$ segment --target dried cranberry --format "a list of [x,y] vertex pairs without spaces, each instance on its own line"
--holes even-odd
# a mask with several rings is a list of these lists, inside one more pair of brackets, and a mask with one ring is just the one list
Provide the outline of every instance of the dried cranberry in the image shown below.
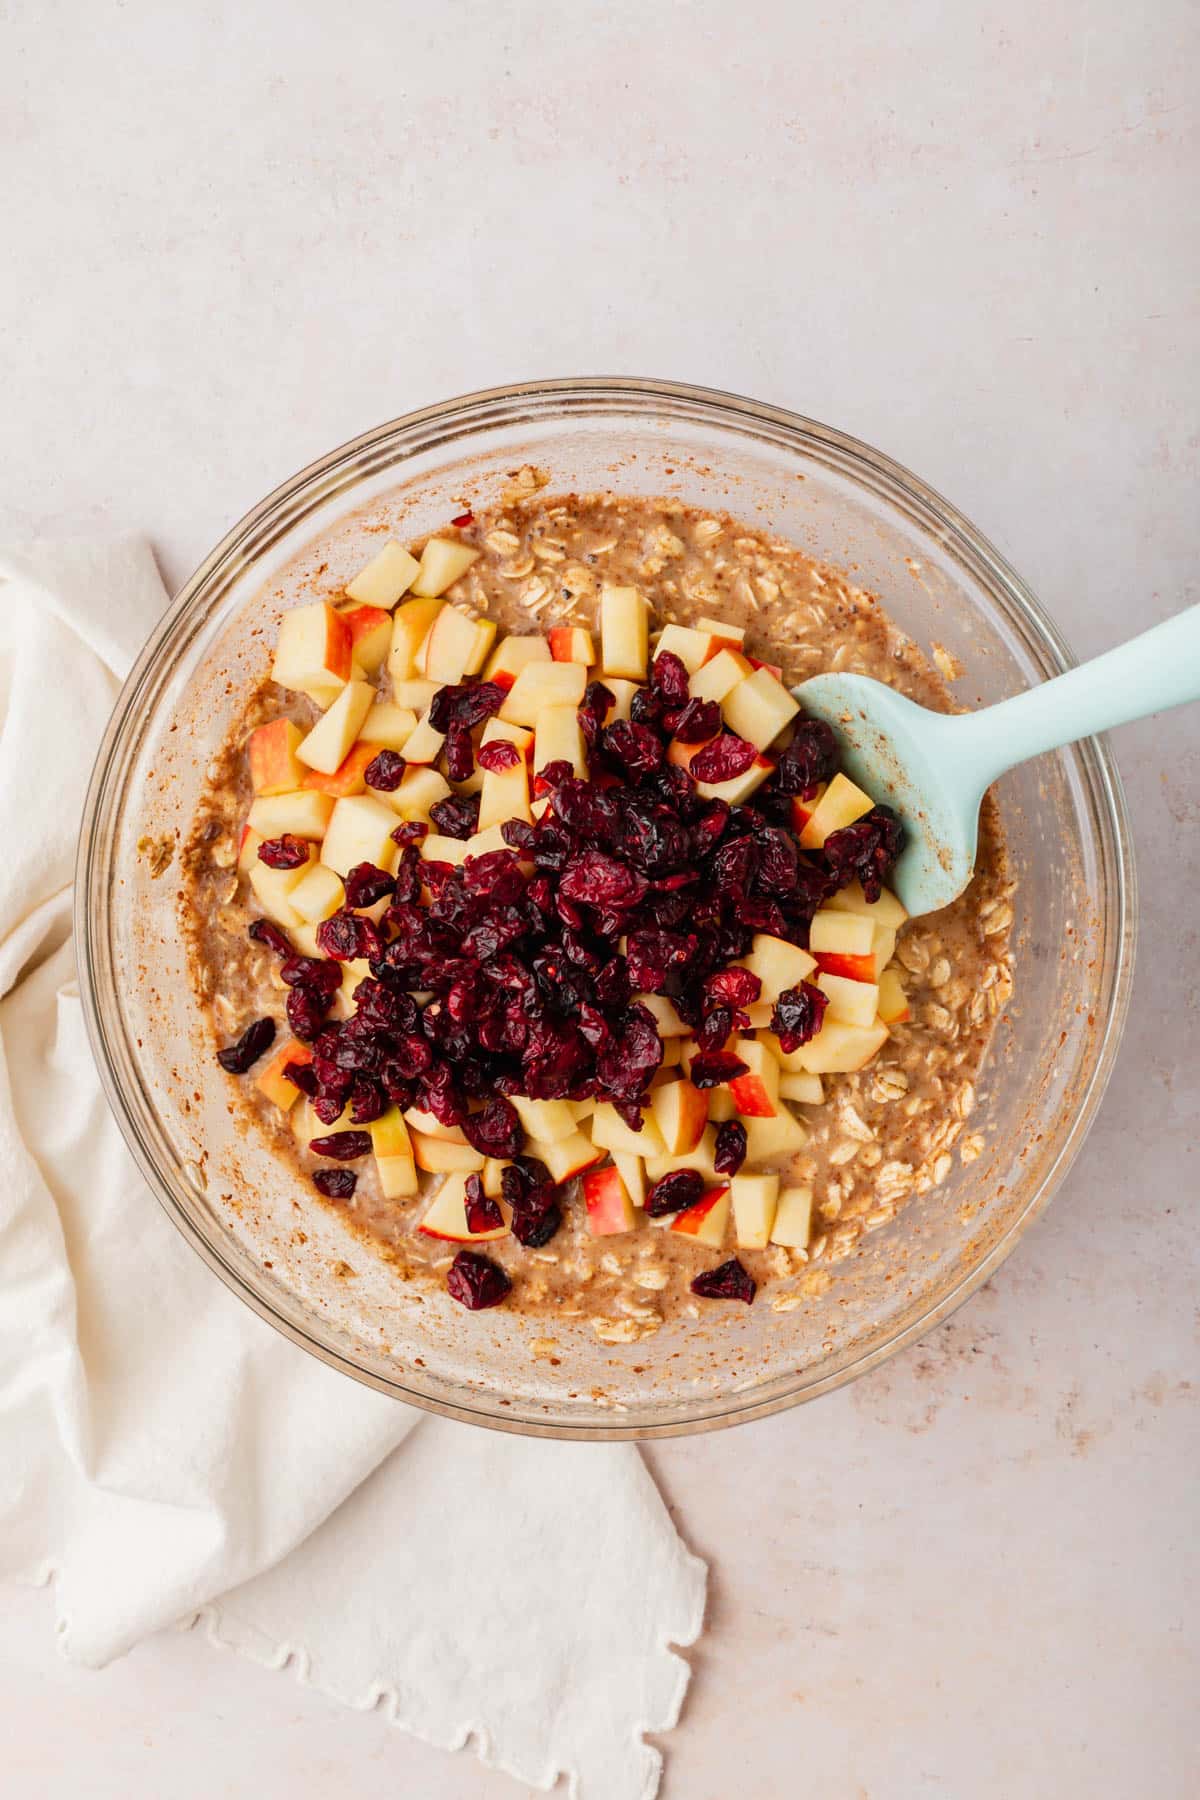
[[299,1062],[288,1062],[281,1072],[283,1077],[308,1097],[312,1098],[317,1092],[317,1077],[311,1063]]
[[650,681],[653,688],[668,705],[684,706],[689,697],[689,678],[686,666],[678,656],[670,652],[660,652],[653,661],[650,672]]
[[468,510],[463,513],[455,516],[451,520],[451,525],[459,529],[465,529],[474,523],[474,514]]
[[322,1169],[315,1171],[312,1178],[315,1187],[327,1199],[345,1200],[353,1196],[357,1183],[357,1173],[348,1169]]
[[717,734],[721,727],[721,712],[717,702],[692,699],[678,715],[669,720],[672,735],[680,742],[689,744],[706,742]]
[[411,820],[402,822],[390,832],[391,839],[403,848],[420,843],[428,833],[428,824],[424,821]]
[[440,834],[454,839],[465,840],[473,836],[477,830],[480,807],[480,795],[472,795],[447,797],[433,804],[430,809],[431,820]]
[[744,773],[751,767],[758,753],[754,745],[731,733],[725,733],[704,746],[692,757],[688,771],[694,780],[717,784],[730,780]]
[[282,957],[289,957],[294,954],[294,948],[287,936],[280,928],[268,920],[259,918],[253,921],[248,928],[248,936],[254,941],[263,944]]
[[430,723],[436,731],[447,733],[453,725],[468,731],[483,722],[501,707],[506,697],[505,690],[494,683],[482,682],[468,682],[463,684],[442,686],[432,698],[428,715]]
[[276,1035],[276,1024],[273,1018],[263,1017],[250,1024],[235,1043],[217,1052],[217,1060],[224,1070],[232,1074],[244,1074],[270,1047]]
[[739,1300],[748,1304],[752,1303],[758,1286],[753,1278],[737,1258],[732,1258],[715,1268],[702,1272],[694,1278],[690,1285],[692,1292],[701,1297]]
[[340,986],[342,974],[339,965],[326,959],[295,955],[291,955],[281,964],[279,972],[281,980],[290,987],[310,986],[322,991],[334,992]]
[[724,1004],[711,1008],[704,1016],[697,1028],[696,1034],[701,1052],[719,1051],[723,1049],[733,1028],[734,1020],[734,1009]]
[[641,724],[656,724],[660,721],[667,704],[661,694],[649,687],[639,687],[632,696],[630,707],[630,717],[633,722]]
[[341,1162],[357,1160],[369,1154],[372,1149],[372,1140],[369,1132],[357,1130],[343,1130],[312,1139],[308,1147],[313,1154],[330,1158]]
[[559,894],[569,900],[598,907],[618,906],[625,907],[635,904],[643,898],[647,890],[647,883],[639,873],[616,859],[598,850],[586,849],[573,858],[563,870],[558,889]]
[[474,770],[474,744],[469,728],[457,722],[452,722],[446,734],[445,754],[447,773],[452,781],[463,782],[468,780]]
[[821,851],[826,866],[841,888],[857,878],[861,882],[866,899],[872,903],[879,899],[882,888],[904,847],[905,831],[897,815],[887,806],[876,806],[864,818],[829,835]]
[[670,973],[685,966],[697,950],[699,941],[695,934],[681,934],[663,930],[647,929],[630,933],[627,941],[626,958],[630,979],[636,991],[655,993],[662,990]]
[[737,1120],[727,1120],[720,1124],[717,1132],[714,1159],[714,1167],[718,1173],[732,1176],[738,1172],[746,1158],[748,1146],[748,1134],[744,1124]]
[[365,861],[354,866],[344,878],[346,905],[351,908],[366,908],[393,894],[395,887],[395,878],[374,864]]
[[705,1089],[724,1084],[748,1073],[748,1065],[732,1052],[722,1050],[705,1052],[692,1058],[689,1069],[689,1079],[694,1087]]
[[364,1125],[378,1119],[386,1109],[386,1101],[379,1087],[370,1078],[360,1078],[353,1086],[349,1103],[351,1120],[354,1125]]
[[609,757],[615,759],[633,779],[651,773],[662,764],[664,756],[663,744],[656,732],[648,725],[621,720],[608,727],[604,734],[604,748]]
[[698,1171],[689,1169],[674,1170],[664,1176],[648,1191],[645,1210],[650,1217],[658,1217],[677,1212],[696,1203],[704,1193],[704,1178]]
[[378,958],[383,945],[377,929],[371,921],[343,908],[321,923],[317,930],[318,946],[326,956],[342,961]]
[[814,1038],[820,1031],[828,1001],[826,994],[812,983],[803,982],[782,992],[775,1004],[772,1014],[771,1025],[778,1038],[782,1050],[789,1054]]
[[447,1276],[447,1288],[452,1298],[470,1310],[479,1310],[500,1304],[511,1290],[511,1280],[500,1266],[481,1254],[464,1250],[458,1253]]
[[828,781],[837,772],[839,759],[837,742],[831,727],[822,720],[802,718],[795,725],[793,737],[780,756],[773,781],[779,790],[788,795],[811,796],[822,781]]
[[385,748],[381,750],[365,768],[363,780],[367,786],[382,792],[393,792],[400,786],[407,768],[406,759],[397,751]]
[[751,1005],[758,1000],[762,987],[761,979],[749,969],[741,966],[731,966],[709,976],[705,984],[705,991],[723,1003],[736,1008],[742,1008]]
[[476,755],[476,761],[481,768],[488,772],[498,773],[517,766],[521,759],[521,754],[512,742],[505,740],[498,740],[481,746]]
[[461,1120],[461,1127],[469,1144],[479,1153],[495,1159],[511,1158],[519,1152],[523,1141],[523,1133],[519,1117],[507,1099],[497,1093],[481,1111],[469,1114]]
[[496,1200],[484,1193],[481,1176],[472,1173],[465,1182],[465,1210],[467,1227],[472,1234],[501,1229],[503,1225],[503,1216]]
[[264,840],[258,847],[257,855],[259,860],[270,868],[278,870],[292,870],[306,864],[310,857],[311,847],[307,841],[294,835],[286,833],[277,838]]
[[528,1201],[514,1208],[511,1219],[511,1233],[524,1247],[534,1249],[542,1247],[554,1237],[562,1224],[562,1211],[553,1189],[536,1191],[545,1195],[539,1204]]
[[579,723],[589,750],[595,749],[605,720],[615,704],[615,697],[610,689],[598,680],[587,684],[581,705],[576,711]]

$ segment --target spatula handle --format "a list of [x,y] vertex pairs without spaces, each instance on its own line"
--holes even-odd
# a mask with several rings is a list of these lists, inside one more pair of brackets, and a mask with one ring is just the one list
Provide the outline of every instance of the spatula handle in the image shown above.
[[981,790],[1002,772],[1041,753],[1104,730],[1200,698],[1200,605],[1196,605],[1125,643],[1060,676],[995,705],[955,721],[956,750],[969,759]]

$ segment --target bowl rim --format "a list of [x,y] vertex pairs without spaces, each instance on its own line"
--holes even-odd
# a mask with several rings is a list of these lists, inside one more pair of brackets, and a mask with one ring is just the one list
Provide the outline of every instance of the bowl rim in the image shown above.
[[[594,1423],[549,1421],[447,1398],[377,1375],[277,1311],[237,1270],[179,1203],[115,1075],[108,1026],[98,997],[96,923],[87,902],[93,873],[104,848],[102,809],[114,764],[164,648],[215,574],[230,564],[249,570],[268,547],[300,521],[287,514],[299,501],[337,493],[335,474],[403,434],[455,424],[461,432],[511,422],[612,402],[616,407],[642,402],[689,418],[762,429],[777,443],[782,436],[798,449],[818,447],[833,465],[885,497],[925,530],[935,529],[966,565],[982,573],[1027,645],[1062,672],[1077,664],[1062,633],[1015,569],[959,509],[902,464],[862,440],[793,411],[719,389],[637,376],[554,377],[478,390],[401,415],[358,435],[289,476],[240,519],[205,557],[168,605],[128,673],[100,743],[85,800],[75,866],[73,911],[85,1024],[107,1103],[148,1186],[180,1232],[227,1287],[276,1329],[327,1365],[389,1396],[439,1415],[511,1434],[580,1441],[647,1440],[690,1435],[764,1418],[842,1387],[917,1342],[949,1317],[991,1277],[1046,1208],[1079,1153],[1111,1076],[1128,1011],[1134,967],[1138,902],[1130,822],[1121,779],[1105,736],[1078,743],[1098,824],[1098,849],[1106,865],[1104,926],[1116,946],[1105,1013],[1097,1022],[1095,1059],[1057,1153],[1025,1207],[982,1257],[947,1288],[933,1306],[874,1346],[799,1386],[755,1400],[752,1389],[728,1396],[692,1419],[620,1424],[602,1412]],[[258,540],[272,521],[279,527],[265,543]]]

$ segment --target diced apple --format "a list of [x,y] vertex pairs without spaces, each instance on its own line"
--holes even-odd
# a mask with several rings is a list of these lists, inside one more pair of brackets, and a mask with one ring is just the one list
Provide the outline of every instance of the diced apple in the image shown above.
[[886,1025],[901,1023],[909,1017],[908,1001],[898,971],[886,968],[880,975],[878,984],[879,994],[878,1012],[880,1020]]
[[302,736],[300,729],[289,719],[280,716],[250,733],[247,746],[252,787],[256,795],[274,796],[293,791],[301,786],[305,771],[297,760],[296,751]]
[[646,1158],[665,1155],[665,1146],[653,1116],[647,1108],[642,1109],[643,1126],[640,1132],[632,1131],[609,1102],[597,1106],[591,1120],[591,1136],[594,1144],[610,1152],[620,1151],[626,1154]]
[[769,1242],[778,1204],[779,1178],[775,1173],[749,1173],[733,1175],[730,1185],[736,1242],[739,1248],[764,1249]]
[[[593,1096],[583,1100],[566,1102],[570,1109],[577,1126],[584,1125],[584,1121],[590,1119],[599,1103]],[[585,1131],[589,1128],[584,1126]]]
[[318,959],[324,955],[317,940],[318,925],[300,920],[297,913],[297,922],[287,928],[295,953]]
[[420,651],[421,670],[425,677],[442,685],[459,683],[466,675],[478,673],[482,668],[495,639],[497,628],[493,622],[472,617],[455,606],[445,605],[434,621]]
[[649,994],[636,994],[631,1003],[645,1007],[654,1017],[660,1038],[682,1038],[689,1036],[690,1028],[683,1020],[668,996]]
[[727,1185],[710,1189],[693,1205],[682,1210],[671,1219],[670,1229],[677,1234],[689,1236],[710,1247],[719,1248],[723,1245],[727,1229],[730,1209],[730,1190]]
[[718,650],[727,646],[742,646],[745,638],[745,628],[722,621],[702,616],[696,623],[696,629],[710,635],[715,642]]
[[634,587],[603,584],[600,602],[600,619],[603,668],[606,674],[643,682],[647,675],[649,610],[641,591]]
[[531,762],[533,757],[534,735],[533,730],[493,717],[485,724],[480,741],[481,747],[496,742],[509,742],[520,752],[527,763]]
[[299,1098],[299,1089],[285,1076],[284,1071],[289,1066],[311,1064],[313,1054],[309,1047],[293,1039],[289,1039],[274,1055],[256,1079],[255,1085],[264,1096],[286,1114]]
[[687,1080],[677,1080],[657,1088],[651,1093],[651,1111],[668,1155],[688,1154],[700,1141],[708,1122],[708,1094],[697,1089]]
[[425,861],[438,862],[459,866],[464,863],[469,853],[467,841],[435,833],[429,833],[421,841],[419,848],[421,859]]
[[390,703],[376,703],[369,710],[360,729],[359,741],[375,748],[388,748],[398,751],[403,750],[417,723],[416,713],[408,708]]
[[821,1104],[824,1100],[824,1092],[820,1075],[804,1071],[784,1072],[780,1079],[780,1097],[793,1103],[806,1104]]
[[869,917],[844,911],[822,908],[815,913],[810,925],[809,944],[814,955],[823,952],[861,956],[872,951],[875,926]]
[[302,1151],[307,1151],[313,1138],[352,1127],[350,1108],[346,1107],[336,1120],[328,1125],[318,1119],[309,1100],[305,1098],[290,1111],[289,1124],[297,1144]]
[[898,933],[896,929],[876,923],[873,930],[872,948],[871,952],[875,967],[875,978],[877,981],[894,957]]
[[506,689],[510,689],[523,668],[532,663],[544,663],[552,660],[551,647],[541,635],[506,636],[496,647],[485,667],[484,679]]
[[605,723],[630,720],[633,697],[638,690],[640,683],[628,680],[606,676],[603,684],[613,696],[614,704],[605,717]]
[[708,633],[701,630],[669,623],[663,627],[654,650],[654,656],[664,653],[674,654],[682,663],[690,676],[700,669],[707,658],[711,641]]
[[[562,760],[570,764],[576,776],[586,779],[588,772],[587,748],[579,722],[577,705],[547,705],[539,712],[535,726],[534,767],[536,792],[538,774],[551,763]],[[569,664],[572,669],[579,665]]]
[[633,1205],[639,1208],[644,1207],[647,1187],[645,1165],[641,1158],[622,1151],[610,1151],[611,1158],[621,1176],[623,1183]]
[[499,1199],[503,1193],[503,1172],[511,1164],[505,1159],[485,1158],[484,1166],[481,1176],[484,1193],[488,1198]]
[[722,799],[731,807],[743,804],[775,770],[775,758],[760,753],[755,760],[743,774],[718,783],[696,781],[696,793],[705,800]]
[[779,1066],[762,1041],[742,1037],[736,1040],[733,1049],[738,1058],[748,1065],[747,1073],[732,1079],[728,1084],[737,1111],[744,1118],[772,1118],[779,1112]]
[[874,800],[839,771],[832,779],[803,829],[799,839],[802,849],[820,849],[828,836],[854,822],[873,809]]
[[707,1090],[709,1122],[720,1124],[736,1118],[737,1111],[732,1095],[727,1087],[718,1087]]
[[310,923],[320,923],[340,909],[344,902],[344,889],[342,881],[332,868],[321,862],[315,862],[302,872],[302,878],[288,896],[290,903],[303,920]]
[[[334,803],[321,851],[321,861],[344,877],[360,862],[369,862],[389,872],[396,867],[400,850],[390,835],[396,823],[395,814],[375,796],[367,794],[339,799]],[[313,795],[314,799],[326,797]]]
[[326,833],[334,807],[334,800],[326,795],[311,791],[302,790],[275,796],[263,796],[253,801],[249,809],[247,823],[262,838],[273,838],[288,834],[314,840],[322,838]]
[[592,1235],[599,1236],[620,1234],[635,1228],[637,1221],[632,1201],[619,1171],[615,1166],[610,1165],[600,1169],[593,1169],[584,1174],[582,1182],[588,1232]]
[[873,1025],[864,1028],[831,1018],[827,1014],[820,1033],[784,1060],[789,1066],[820,1074],[855,1071],[865,1066],[879,1050],[888,1037],[888,1026],[877,1019]]
[[646,1155],[644,1159],[647,1179],[652,1183],[658,1181],[665,1174],[677,1169],[693,1169],[700,1173],[709,1181],[716,1182],[718,1178],[715,1166],[716,1142],[716,1129],[711,1123],[705,1130],[700,1142],[692,1151],[674,1156],[660,1155]]
[[871,903],[866,900],[861,884],[856,880],[840,890],[826,902],[827,907],[850,912],[863,913],[880,926],[897,931],[907,920],[908,914],[895,894],[886,888],[882,889],[879,901]]
[[351,678],[352,648],[350,627],[345,618],[326,602],[318,602],[288,611],[282,621],[272,666],[272,679],[287,688],[303,691],[310,687],[335,689]]
[[461,1145],[466,1145],[468,1140],[460,1125],[444,1123],[432,1113],[414,1106],[407,1108],[401,1116],[406,1128],[423,1136]]
[[411,585],[411,593],[421,597],[440,596],[479,559],[480,551],[462,542],[433,537],[428,539],[422,552],[419,569]]
[[689,693],[694,698],[722,703],[737,686],[752,675],[753,671],[747,659],[740,652],[726,648],[705,662],[689,679]]
[[780,1101],[776,1116],[772,1118],[753,1117],[746,1119],[748,1160],[756,1164],[767,1163],[774,1159],[791,1156],[803,1148],[807,1140],[807,1130],[804,1124]]
[[528,1154],[544,1163],[553,1181],[560,1185],[602,1159],[603,1151],[577,1131],[570,1136],[549,1143],[531,1138],[528,1144]]
[[681,1061],[682,1044],[683,1039],[679,1037],[674,1037],[663,1040],[663,1056],[658,1073],[677,1067]]
[[273,869],[258,860],[248,871],[248,882],[263,912],[269,919],[287,929],[302,923],[300,916],[290,902],[290,896],[304,874],[307,864],[295,869]]
[[408,766],[430,766],[437,762],[443,751],[445,743],[445,734],[434,729],[427,714],[419,719],[405,746],[403,753]]
[[417,675],[417,656],[444,603],[436,598],[409,599],[398,607],[393,617],[391,642],[388,657],[388,671],[393,684],[394,697],[401,706],[413,704],[396,691],[398,684],[409,681]]
[[806,1248],[810,1237],[813,1193],[811,1185],[794,1185],[784,1189],[780,1195],[770,1235],[770,1242],[789,1248]]
[[436,1193],[418,1228],[421,1233],[429,1237],[455,1242],[479,1242],[496,1240],[509,1234],[507,1225],[481,1232],[471,1232],[467,1223],[466,1208],[466,1174],[471,1171],[456,1171],[449,1174]]
[[332,774],[326,774],[314,769],[306,772],[302,786],[337,798],[365,791],[365,771],[378,753],[377,746],[360,742],[352,745],[344,760]]
[[411,1159],[411,1140],[405,1119],[397,1106],[392,1105],[367,1127],[372,1140],[373,1151],[376,1158],[393,1157],[403,1157]]
[[767,933],[757,933],[753,938],[750,952],[741,959],[742,964],[758,976],[761,984],[759,1000],[774,1003],[784,991],[797,985],[811,975],[816,965],[812,955],[788,941]]
[[377,1156],[375,1160],[376,1169],[383,1197],[390,1199],[415,1197],[420,1191],[419,1178],[414,1159],[406,1156]]
[[439,685],[420,676],[407,678],[393,681],[393,699],[396,705],[413,713],[417,720],[427,713],[434,697],[439,691]]
[[447,1173],[454,1172],[473,1173],[483,1171],[484,1157],[470,1146],[412,1133],[413,1157],[417,1168],[429,1173]]
[[564,1100],[539,1101],[516,1095],[510,1097],[510,1102],[519,1117],[522,1127],[528,1136],[544,1142],[556,1142],[576,1134],[577,1120],[569,1103]]
[[503,721],[534,729],[541,713],[546,707],[577,707],[582,700],[587,683],[587,669],[579,663],[530,662],[520,670],[498,714]]
[[347,681],[333,704],[298,746],[297,753],[298,759],[309,767],[330,775],[337,771],[357,738],[359,731],[374,700],[374,690],[367,681]]
[[373,605],[356,605],[340,609],[351,630],[353,657],[365,673],[372,674],[380,669],[389,652],[392,634],[392,618],[391,613]]
[[816,976],[816,984],[828,997],[827,1018],[861,1028],[871,1027],[877,1017],[879,993],[878,986],[874,983],[827,973],[823,970]]
[[816,959],[821,972],[853,982],[864,983],[875,983],[877,975],[874,953],[858,956],[821,952]]
[[802,833],[825,790],[827,784],[821,783],[812,797],[792,796],[790,803],[791,824],[793,832],[798,836]]
[[474,834],[466,841],[467,856],[472,858],[486,855],[494,851],[510,849],[504,838],[502,824],[497,822],[490,825],[485,829]]
[[550,629],[547,635],[552,659],[559,662],[574,662],[589,666],[596,662],[592,636],[587,630],[572,626],[557,626]]
[[723,716],[730,729],[761,751],[765,751],[777,738],[799,710],[798,702],[767,668],[760,668],[734,688],[722,702]]
[[408,589],[418,572],[419,562],[396,540],[388,540],[381,549],[345,587],[348,598],[374,608],[392,609]]
[[531,818],[528,766],[521,754],[515,765],[499,770],[484,770],[482,774],[478,828],[481,832],[510,820],[529,822]]
[[755,1029],[766,1027],[770,1025],[774,1014],[774,1003],[769,1000],[751,1003],[741,1009],[745,1014],[750,1028]]
[[440,800],[448,798],[452,791],[448,782],[437,770],[430,767],[414,766],[406,769],[399,786],[380,799],[404,820],[428,820],[431,807]]
[[258,860],[257,851],[263,840],[261,834],[253,830],[248,824],[244,824],[241,832],[237,862],[238,871],[245,874]]

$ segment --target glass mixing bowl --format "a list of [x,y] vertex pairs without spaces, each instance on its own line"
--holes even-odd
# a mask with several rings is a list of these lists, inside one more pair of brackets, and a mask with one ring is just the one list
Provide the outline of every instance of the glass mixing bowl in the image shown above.
[[[1068,648],[1023,582],[955,509],[890,459],[827,426],[730,395],[648,381],[579,379],[531,384],[464,397],[387,424],[332,453],[276,490],[227,535],[177,596],[127,679],[100,751],[83,818],[75,915],[88,1026],[110,1105],[149,1184],[187,1239],[235,1292],[294,1341],[332,1365],[398,1399],[498,1429],[583,1438],[667,1436],[752,1419],[826,1392],[871,1368],[942,1320],[999,1266],[1063,1180],[1100,1101],[1125,1019],[1133,961],[1135,892],[1128,825],[1118,777],[1103,742],[1089,741],[1010,773],[998,788],[1016,878],[1014,998],[1000,1019],[971,1126],[984,1134],[985,1152],[861,1242],[797,1311],[717,1307],[630,1346],[601,1346],[581,1319],[542,1326],[503,1309],[469,1315],[443,1295],[401,1284],[233,1114],[188,983],[176,919],[176,881],[138,846],[187,836],[208,763],[262,670],[287,580],[323,562],[335,575],[361,562],[362,526],[388,524],[407,539],[490,497],[522,463],[546,469],[552,490],[666,494],[766,525],[876,590],[893,619],[927,650],[936,640],[966,667],[955,694],[972,705],[989,703],[1071,666]],[[533,1355],[529,1341],[553,1329],[552,1354]]]

